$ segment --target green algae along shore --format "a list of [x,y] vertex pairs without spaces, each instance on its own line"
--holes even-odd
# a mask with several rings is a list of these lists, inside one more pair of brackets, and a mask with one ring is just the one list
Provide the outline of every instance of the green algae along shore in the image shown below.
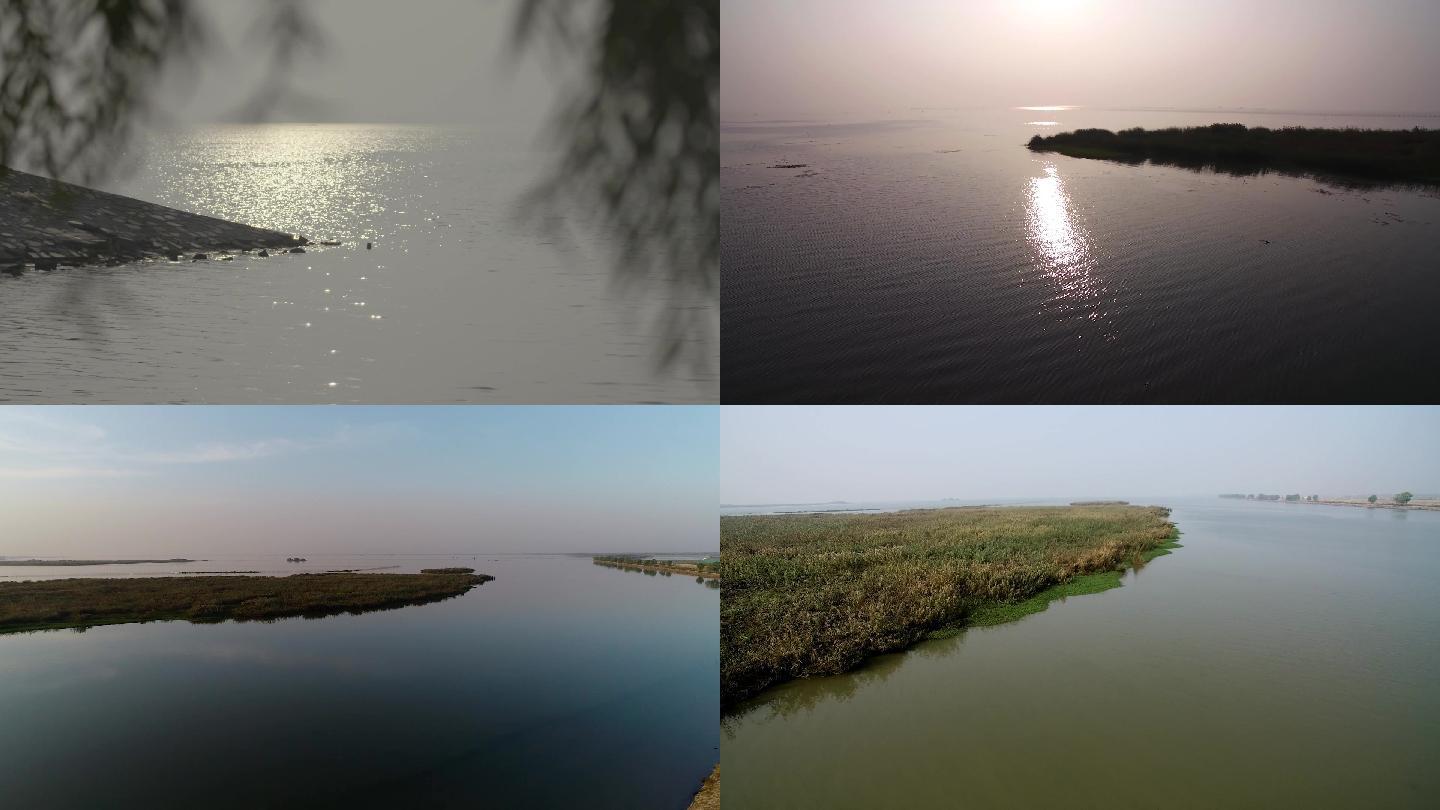
[[1176,549],[1178,533],[1166,508],[1119,505],[1094,506],[921,509],[887,513],[730,516],[721,517],[721,571],[724,577],[721,612],[721,700],[726,708],[783,680],[848,671],[872,655],[901,649],[925,638],[953,633],[965,627],[1004,623],[1044,609],[1054,599],[1117,588],[1124,570]]
[[151,258],[187,259],[208,257],[210,252],[260,250],[303,252],[306,238],[183,211],[59,181],[0,166],[0,272],[19,273],[30,267],[41,269],[134,261]]
[[452,598],[494,578],[468,569],[430,569],[418,574],[364,574],[356,573],[300,574],[282,577],[254,576],[194,576],[123,578],[83,578],[0,583],[0,633],[86,627],[124,623],[175,620],[203,623],[276,619],[293,616],[316,617],[403,607]]

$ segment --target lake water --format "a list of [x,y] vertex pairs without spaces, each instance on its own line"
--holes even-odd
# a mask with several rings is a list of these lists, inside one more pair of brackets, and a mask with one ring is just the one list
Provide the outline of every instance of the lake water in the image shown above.
[[609,241],[582,220],[562,223],[572,236],[561,245],[518,215],[520,198],[545,176],[553,159],[527,128],[280,124],[213,127],[149,137],[108,189],[151,202],[345,245],[280,257],[237,256],[233,262],[158,262],[0,278],[1,402],[286,402],[580,402],[717,401],[718,341],[702,349],[715,358],[708,369],[656,370],[662,342],[655,317],[675,307],[713,308],[710,303],[674,297],[664,288],[619,288],[613,281]]
[[1059,602],[1014,624],[978,629],[876,659],[849,675],[793,682],[765,693],[723,723],[722,746],[727,808],[1028,808],[1045,806],[1127,808],[1429,808],[1440,791],[1440,645],[1440,609],[1433,585],[1440,576],[1440,513],[1215,500],[1169,501],[1184,547],[1126,576],[1122,588]]
[[1440,349],[1433,304],[1440,292],[1440,191],[1350,188],[1274,174],[1245,177],[1154,165],[1135,166],[1028,151],[1031,136],[1096,126],[1114,130],[1238,122],[1248,125],[1381,128],[1440,127],[1440,117],[1008,109],[984,111],[894,110],[844,121],[729,121],[722,126],[723,400],[738,403],[779,402],[1419,402],[1440,396],[1440,379],[1415,364]]
[[[0,636],[0,804],[7,808],[294,807],[529,807],[684,808],[718,758],[718,591],[684,577],[650,576],[592,565],[587,557],[482,555],[471,557],[311,557],[311,569],[389,567],[399,571],[462,564],[497,578],[450,601],[354,616],[208,625],[170,622]],[[228,558],[190,567],[205,570],[293,570],[280,559]],[[91,575],[89,568],[27,573],[62,576]]]

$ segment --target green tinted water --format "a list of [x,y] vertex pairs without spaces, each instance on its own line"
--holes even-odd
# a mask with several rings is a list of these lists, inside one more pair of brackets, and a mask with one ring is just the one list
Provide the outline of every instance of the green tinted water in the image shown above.
[[723,723],[722,742],[727,808],[999,808],[1430,807],[1440,792],[1440,622],[1440,513],[1210,500],[1170,502],[1184,547],[1126,576],[1122,588],[1066,600],[1016,623],[979,629],[875,660],[854,674],[792,683],[769,692]]

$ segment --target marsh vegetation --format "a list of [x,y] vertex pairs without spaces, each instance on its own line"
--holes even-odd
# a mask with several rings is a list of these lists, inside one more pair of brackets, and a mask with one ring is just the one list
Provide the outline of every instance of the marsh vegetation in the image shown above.
[[46,560],[40,559],[10,560],[0,559],[0,566],[87,566],[162,563],[185,563],[196,562],[196,560],[181,558],[172,558],[170,559],[124,559],[102,560]]
[[1362,182],[1440,184],[1440,129],[1377,130],[1352,128],[1338,129],[1291,127],[1274,129],[1225,123],[1199,127],[1146,130],[1138,127],[1114,132],[1103,129],[1083,129],[1045,137],[1036,134],[1027,144],[1033,151],[1053,151],[1073,157],[1107,159],[1138,163],[1146,160],[1190,168],[1208,168],[1232,174],[1247,175],[1273,170],[1291,174],[1333,176]]
[[0,583],[0,633],[167,620],[185,620],[196,623],[274,619],[295,616],[316,617],[402,607],[456,597],[494,577],[443,569],[435,573],[407,574],[299,574],[285,577],[241,576],[147,577],[128,579],[89,578]]
[[718,579],[720,575],[718,561],[711,559],[691,559],[687,560],[673,559],[644,558],[636,556],[616,555],[605,555],[592,558],[593,562],[598,565],[640,571],[651,574],[670,575],[678,574],[693,576],[700,580]]
[[727,706],[784,680],[848,671],[869,656],[905,647],[926,637],[972,625],[1008,621],[1044,608],[1052,598],[1099,591],[1119,584],[1119,570],[1140,565],[1176,546],[1177,532],[1164,507],[1098,506],[929,509],[877,514],[722,516],[721,697]]

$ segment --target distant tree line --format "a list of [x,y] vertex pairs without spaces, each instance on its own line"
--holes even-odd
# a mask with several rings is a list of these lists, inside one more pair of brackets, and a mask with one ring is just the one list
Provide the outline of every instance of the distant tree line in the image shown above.
[[[1238,499],[1262,501],[1282,501],[1282,496],[1277,494],[1257,494],[1223,493],[1219,497],[1229,499]],[[1315,494],[1303,496],[1299,494],[1290,494],[1283,496],[1283,500],[1290,502],[1318,502],[1322,499]],[[1406,491],[1392,495],[1392,501],[1399,506],[1407,505],[1414,497],[1413,493]],[[1366,500],[1371,504],[1375,504],[1380,497],[1372,493]]]

